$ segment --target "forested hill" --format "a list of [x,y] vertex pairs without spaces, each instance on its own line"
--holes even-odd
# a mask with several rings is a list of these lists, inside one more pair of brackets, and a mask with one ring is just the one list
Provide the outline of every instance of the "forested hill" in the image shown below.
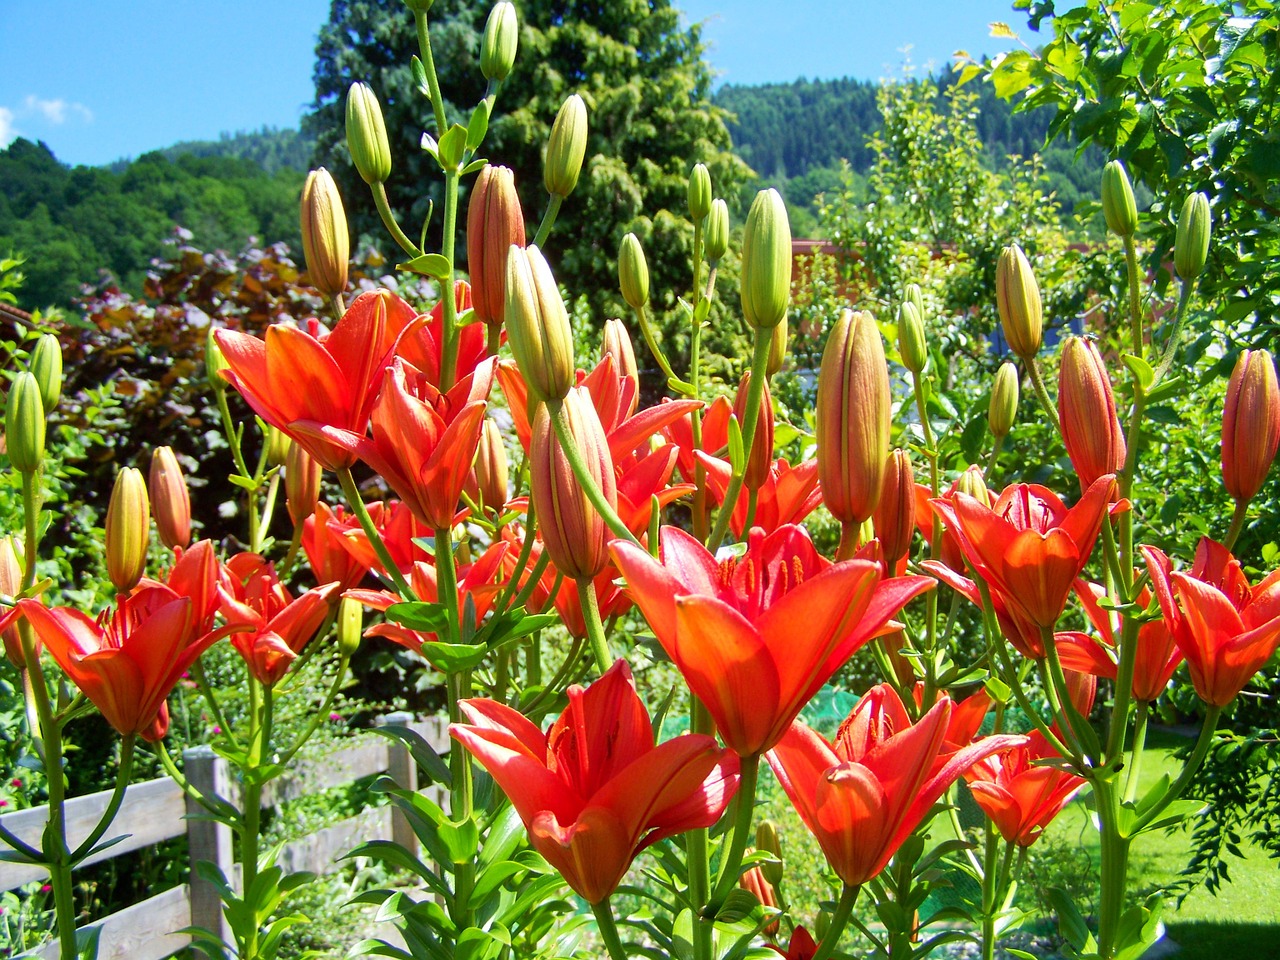
[[[199,141],[183,141],[156,152],[172,161],[182,156],[227,158],[251,161],[269,176],[281,170],[289,170],[304,173],[309,169],[314,148],[314,142],[295,129],[284,129],[265,126],[256,131],[240,131],[233,134],[224,132],[217,140]],[[114,172],[124,172],[133,161],[125,158],[109,167]]]

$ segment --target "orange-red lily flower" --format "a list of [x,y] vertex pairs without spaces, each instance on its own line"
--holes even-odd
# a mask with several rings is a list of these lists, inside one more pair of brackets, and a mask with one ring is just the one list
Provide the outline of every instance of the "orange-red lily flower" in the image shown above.
[[1089,558],[1107,512],[1115,480],[1110,473],[1093,482],[1077,504],[1069,510],[1053,492],[1039,485],[1020,484],[1008,486],[990,508],[960,492],[949,502],[941,498],[931,501],[957,536],[965,556],[994,593],[999,593],[1011,615],[1039,627],[1052,628],[1062,613],[1073,584]]
[[878,563],[861,559],[832,564],[820,556],[802,527],[784,526],[771,535],[752,530],[745,555],[719,564],[700,542],[675,527],[662,528],[660,561],[635,545],[616,540],[609,546],[633,597],[666,651],[715,720],[726,744],[744,757],[761,752],[775,745],[810,698],[866,641],[890,629],[890,618],[915,596],[934,585],[929,577],[906,577],[883,581]]
[[1024,743],[1010,747],[975,763],[964,775],[976,801],[1006,840],[1026,848],[1035,842],[1047,826],[1086,783],[1085,779],[1055,766],[1037,764],[1037,761],[1058,756],[1040,732],[1034,731]]
[[225,565],[228,575],[219,589],[222,596],[222,612],[230,626],[248,627],[233,634],[232,644],[241,655],[254,677],[267,686],[272,686],[284,676],[290,664],[310,641],[325,619],[329,610],[329,600],[337,591],[339,584],[331,583],[305,592],[295,599],[277,577],[273,565],[257,554],[243,553],[230,558]]
[[304,521],[300,542],[316,580],[320,583],[338,582],[340,591],[355,587],[371,568],[348,545],[346,532],[360,523],[342,504],[333,509],[323,501],[318,501],[314,513]]
[[[785,525],[801,523],[821,502],[816,460],[805,461],[793,467],[784,458],[775,460],[757,491],[756,510],[752,523],[770,533]],[[723,504],[731,478],[731,465],[726,461],[709,455],[702,451],[695,451],[696,458],[706,467],[707,486],[717,504]],[[730,528],[739,539],[743,536],[749,510],[749,492],[744,488],[740,492],[730,518]]]
[[[403,501],[391,500],[386,502],[376,501],[366,504],[371,519],[398,570],[407,573],[416,561],[430,561],[431,557],[416,541],[433,535],[433,530],[422,524]],[[384,576],[388,574],[355,515],[338,513],[330,523],[330,531],[341,534],[344,546],[360,564]]]
[[893,688],[884,683],[868,692],[840,727],[834,745],[797,720],[778,744],[765,756],[808,829],[814,834],[835,874],[846,884],[857,887],[880,873],[907,837],[916,829],[949,786],[975,762],[1022,741],[1021,737],[993,736],[956,750],[948,747],[947,736],[953,709],[952,701],[944,695],[914,726]]
[[463,700],[459,705],[471,724],[453,724],[449,731],[481,762],[510,800],[526,826],[533,846],[561,873],[572,888],[591,904],[599,903],[616,889],[635,856],[649,845],[669,836],[717,822],[738,784],[738,757],[718,748],[713,737],[689,733],[656,746],[650,717],[638,696],[627,663],[621,660],[587,689],[574,685],[568,689],[569,706],[545,734],[522,714],[490,699]]
[[[414,325],[403,338],[396,352],[425,375],[430,383],[439,387],[443,346],[443,297],[432,309],[421,326]],[[464,323],[458,331],[455,377],[459,380],[472,373],[488,356],[485,325],[478,323]],[[472,287],[466,281],[455,281],[455,299],[456,315],[461,317],[464,312],[473,309]]]
[[350,467],[358,459],[354,451],[325,437],[321,428],[334,427],[364,436],[373,404],[399,336],[414,323],[415,313],[408,304],[386,290],[362,294],[355,300],[330,333],[317,335],[284,323],[268,327],[265,340],[232,330],[218,330],[215,336],[229,367],[221,373],[263,420],[287,433],[327,469]]
[[793,931],[788,948],[785,952],[779,947],[775,945],[768,945],[787,960],[813,960],[817,953],[818,945],[804,926],[796,926]]
[[1250,585],[1238,561],[1221,544],[1204,537],[1198,546],[1195,562],[1189,572],[1173,571],[1167,557],[1155,548],[1144,547],[1157,599],[1177,645],[1185,656],[1194,688],[1203,701],[1222,708],[1232,701],[1280,645],[1280,570],[1272,572],[1256,586]]
[[163,738],[168,726],[166,698],[186,670],[223,632],[196,634],[192,600],[163,585],[145,585],[132,594],[120,597],[114,610],[103,612],[96,621],[71,607],[47,608],[35,600],[21,600],[17,606],[64,672],[121,735],[138,734],[153,742]]

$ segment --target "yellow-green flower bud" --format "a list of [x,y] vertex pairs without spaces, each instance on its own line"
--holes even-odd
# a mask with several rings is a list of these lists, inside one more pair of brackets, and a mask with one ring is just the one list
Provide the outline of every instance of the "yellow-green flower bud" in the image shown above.
[[342,201],[335,182],[327,169],[321,167],[308,174],[302,192],[300,206],[301,233],[305,260],[309,277],[313,285],[330,299],[342,295],[347,285],[350,253],[348,225]]
[[149,491],[154,510],[157,531],[162,542],[169,549],[189,546],[191,539],[191,514],[189,490],[179,463],[171,447],[161,446],[153,451],[149,474]]
[[372,89],[366,83],[356,82],[350,87],[346,103],[346,138],[353,164],[364,181],[371,185],[385,182],[389,178],[391,170],[391,153],[380,104]]
[[205,343],[205,360],[206,378],[210,387],[217,393],[224,392],[229,383],[220,375],[223,370],[229,369],[229,365],[225,359],[214,335],[217,329],[211,324],[208,330]]
[[727,252],[729,240],[729,218],[727,202],[718,198],[712,201],[704,234],[704,258],[713,265],[717,264]]
[[482,44],[480,65],[483,76],[488,80],[504,81],[510,73],[516,56],[519,29],[517,15],[514,5],[507,0],[503,0],[493,7],[487,20]]
[[45,414],[52,412],[60,399],[63,381],[63,358],[58,338],[52,334],[43,334],[38,339],[29,357],[28,368],[39,386]]
[[533,399],[541,401],[563,400],[575,382],[571,328],[566,309],[548,264],[536,245],[524,249],[514,245],[508,250],[505,318],[510,346]]
[[348,660],[358,649],[362,640],[363,622],[363,605],[359,600],[345,596],[340,600],[337,621],[337,638],[340,657]]
[[990,508],[993,501],[984,479],[981,467],[975,464],[967,468],[957,480],[955,489],[957,493],[963,493],[976,499],[984,506]]
[[1118,237],[1129,238],[1136,232],[1138,219],[1135,199],[1131,184],[1123,163],[1117,159],[1105,164],[1102,179],[1101,197],[1104,216],[1109,230]]
[[574,94],[565,100],[559,111],[551,129],[544,167],[544,183],[548,192],[554,196],[566,197],[575,189],[585,155],[588,127],[586,106],[579,94]]
[[264,440],[266,451],[266,461],[271,466],[283,466],[286,462],[290,447],[293,442],[284,432],[273,426],[266,425]]
[[920,285],[916,283],[908,283],[904,290],[904,300],[913,304],[916,309],[922,323],[924,322],[926,317],[923,299],[923,294]]
[[1013,353],[1021,358],[1030,360],[1039,351],[1042,341],[1042,305],[1038,285],[1026,256],[1017,244],[1004,248],[997,263],[996,278],[997,305],[1005,337]]
[[1207,259],[1211,232],[1211,216],[1208,198],[1202,193],[1196,193],[1189,196],[1184,203],[1177,225],[1174,252],[1174,265],[1180,279],[1186,282],[1194,281],[1203,269]]
[[642,247],[632,232],[624,236],[620,249],[618,264],[620,290],[625,301],[634,309],[638,311],[647,303],[649,296],[649,276],[646,259]]
[[786,314],[772,330],[769,355],[766,368],[767,375],[770,379],[781,369],[786,356],[789,332]]
[[688,181],[687,195],[688,211],[691,219],[695,224],[709,215],[712,201],[712,187],[709,171],[703,163],[696,163],[693,168]]
[[[763,820],[757,825],[755,839],[757,849],[770,854],[779,861],[783,859],[781,846],[777,828],[773,821]],[[783,864],[780,862],[772,863],[760,863],[761,872],[770,885],[776,888],[781,884],[783,877]]]
[[744,316],[750,325],[757,328],[770,328],[780,321],[788,308],[792,273],[792,239],[787,211],[780,194],[773,188],[758,192],[746,220],[743,238],[741,296]]
[[12,467],[22,473],[29,474],[38,471],[44,455],[46,432],[46,419],[39,384],[31,372],[22,372],[16,376],[10,388],[6,408],[6,439],[7,451]]
[[925,367],[928,355],[921,313],[913,300],[908,299],[899,306],[898,323],[898,344],[902,365],[914,374],[919,374]]
[[1008,435],[1016,419],[1019,396],[1019,375],[1016,365],[1010,362],[1004,362],[995,375],[989,403],[988,416],[989,429],[993,437],[1000,439]]
[[106,561],[109,578],[119,592],[126,593],[134,588],[144,573],[150,536],[150,512],[146,485],[141,473],[136,468],[125,468],[118,473],[108,508],[105,527]]

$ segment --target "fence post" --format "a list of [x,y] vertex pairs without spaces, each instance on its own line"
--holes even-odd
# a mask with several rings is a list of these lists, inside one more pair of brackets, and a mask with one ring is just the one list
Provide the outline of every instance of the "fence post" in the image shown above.
[[[221,900],[217,889],[198,875],[195,868],[199,861],[210,861],[219,868],[232,886],[236,887],[231,829],[223,823],[204,818],[208,812],[188,795],[186,802],[188,819],[187,833],[189,846],[191,915],[191,925],[209,929],[225,941],[230,937],[224,920]],[[226,761],[215,754],[209,745],[200,745],[183,752],[185,775],[189,783],[204,796],[217,796],[227,800],[234,800],[234,788]]]
[[[407,745],[401,741],[388,740],[388,776],[402,789],[416,791],[418,787],[417,770],[416,764]],[[417,838],[408,820],[399,808],[394,808],[392,816],[392,840],[416,856],[417,852]],[[380,717],[375,721],[379,727],[394,726],[408,727],[413,721],[413,715],[407,712],[394,712]]]

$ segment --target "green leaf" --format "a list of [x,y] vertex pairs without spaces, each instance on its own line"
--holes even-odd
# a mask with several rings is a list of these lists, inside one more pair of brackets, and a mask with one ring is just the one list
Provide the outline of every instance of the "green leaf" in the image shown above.
[[696,397],[696,392],[692,384],[686,382],[675,377],[669,377],[667,383],[668,388],[681,395],[687,397]]
[[440,642],[423,642],[421,649],[421,655],[442,672],[449,673],[470,669],[480,664],[489,655],[489,649],[482,645],[459,644]]
[[437,150],[441,166],[446,170],[453,170],[459,167],[467,147],[468,139],[468,129],[459,124],[453,124],[439,140]]
[[1058,913],[1060,934],[1080,953],[1091,952],[1096,949],[1096,945],[1086,923],[1071,898],[1063,889],[1055,887],[1048,890],[1047,897],[1051,907]]
[[466,138],[466,149],[473,152],[482,142],[486,134],[489,121],[489,105],[487,101],[483,101],[473,110],[468,124]]
[[448,275],[450,268],[450,261],[442,255],[437,253],[427,253],[408,261],[397,265],[397,270],[403,270],[438,279],[442,279]]
[[1151,366],[1143,359],[1130,354],[1122,354],[1122,360],[1134,375],[1141,389],[1145,392],[1152,384],[1154,377],[1154,372]]
[[484,158],[477,158],[468,163],[460,172],[460,176],[466,176],[479,171],[488,164],[488,160]]
[[448,613],[443,603],[416,601],[395,603],[386,610],[385,617],[407,628],[424,632],[438,634],[446,632],[449,626]]
[[413,757],[418,766],[427,773],[431,780],[447,787],[451,786],[452,778],[449,767],[436,751],[421,735],[405,726],[395,725],[373,727],[371,732],[389,739],[397,740],[408,746]]

